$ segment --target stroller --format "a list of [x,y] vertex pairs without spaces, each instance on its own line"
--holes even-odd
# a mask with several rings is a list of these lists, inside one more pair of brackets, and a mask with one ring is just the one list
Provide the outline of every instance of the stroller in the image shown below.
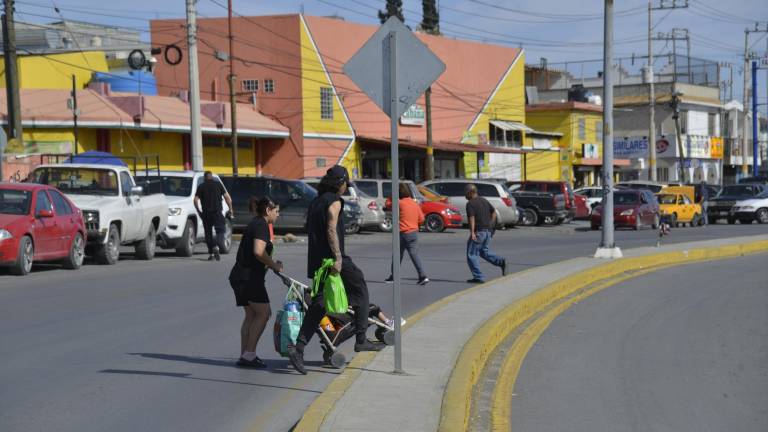
[[[346,314],[334,315],[329,314],[325,316],[316,330],[319,337],[325,363],[340,370],[346,363],[346,358],[342,352],[338,351],[339,345],[354,335],[354,312],[350,306]],[[368,324],[376,326],[375,335],[378,340],[387,345],[394,345],[395,336],[393,327],[389,326],[378,318],[380,308],[374,304],[370,304],[368,312]],[[288,289],[290,297],[298,299],[303,312],[307,312],[308,306],[307,301],[310,291],[310,287],[281,273],[276,273]],[[276,350],[282,354],[277,341],[278,328],[279,322],[275,322],[275,338]]]

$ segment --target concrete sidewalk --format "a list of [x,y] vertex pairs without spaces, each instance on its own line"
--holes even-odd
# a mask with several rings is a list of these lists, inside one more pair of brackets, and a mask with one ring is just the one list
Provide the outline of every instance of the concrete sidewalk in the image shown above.
[[[457,359],[465,344],[485,322],[509,304],[569,275],[604,264],[606,260],[584,257],[544,266],[510,275],[469,291],[423,318],[407,329],[403,336],[403,367],[405,375],[392,375],[394,367],[393,349],[389,347],[377,354],[371,362],[361,370],[359,375],[326,415],[320,430],[329,431],[357,432],[362,430],[387,432],[436,431],[440,423],[443,394]],[[667,245],[659,248],[652,247],[624,250],[624,259],[667,252],[677,252],[695,249],[729,246],[768,239],[767,235]]]

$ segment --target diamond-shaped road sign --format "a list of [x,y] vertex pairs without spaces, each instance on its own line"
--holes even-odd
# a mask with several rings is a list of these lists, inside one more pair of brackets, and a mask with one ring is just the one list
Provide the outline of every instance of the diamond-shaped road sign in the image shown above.
[[[445,64],[396,17],[390,17],[344,66],[343,71],[388,116],[398,118],[408,109],[445,70]],[[389,87],[390,83],[390,67],[387,47],[389,33],[396,32],[396,46],[397,58],[396,79],[397,113],[390,113]]]

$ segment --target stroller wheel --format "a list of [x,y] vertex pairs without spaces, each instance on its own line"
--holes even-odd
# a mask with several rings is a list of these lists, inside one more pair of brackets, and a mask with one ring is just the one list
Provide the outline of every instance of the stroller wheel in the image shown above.
[[385,338],[385,334],[388,330],[387,329],[382,327],[378,327],[375,331],[375,335],[377,339],[381,342],[386,344]]
[[343,353],[336,351],[338,352],[335,352],[331,355],[330,360],[331,365],[335,368],[340,369],[345,366],[346,362],[346,359]]
[[325,363],[326,364],[330,365],[331,363],[332,352],[326,351],[324,351],[323,354],[323,359]]
[[387,345],[391,346],[395,344],[395,332],[390,330],[388,330],[384,333],[383,338],[383,342]]

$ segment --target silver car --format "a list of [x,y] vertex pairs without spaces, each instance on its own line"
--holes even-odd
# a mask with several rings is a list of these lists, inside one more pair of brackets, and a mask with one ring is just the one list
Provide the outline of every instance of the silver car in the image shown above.
[[[378,200],[362,191],[357,185],[355,181],[352,181],[343,196],[344,200],[358,203],[362,212],[362,220],[360,226],[363,229],[370,229],[381,230],[388,229],[388,224],[385,213],[383,209],[383,203],[379,204]],[[311,177],[302,179],[303,182],[316,189],[320,182],[320,178]]]
[[496,209],[499,226],[511,226],[517,223],[519,216],[516,205],[515,199],[511,196],[506,188],[500,182],[491,180],[451,179],[442,179],[422,182],[421,185],[428,187],[438,193],[448,197],[450,204],[458,208],[462,215],[462,219],[463,223],[467,224],[465,188],[468,184],[475,184],[479,195],[487,199]]

